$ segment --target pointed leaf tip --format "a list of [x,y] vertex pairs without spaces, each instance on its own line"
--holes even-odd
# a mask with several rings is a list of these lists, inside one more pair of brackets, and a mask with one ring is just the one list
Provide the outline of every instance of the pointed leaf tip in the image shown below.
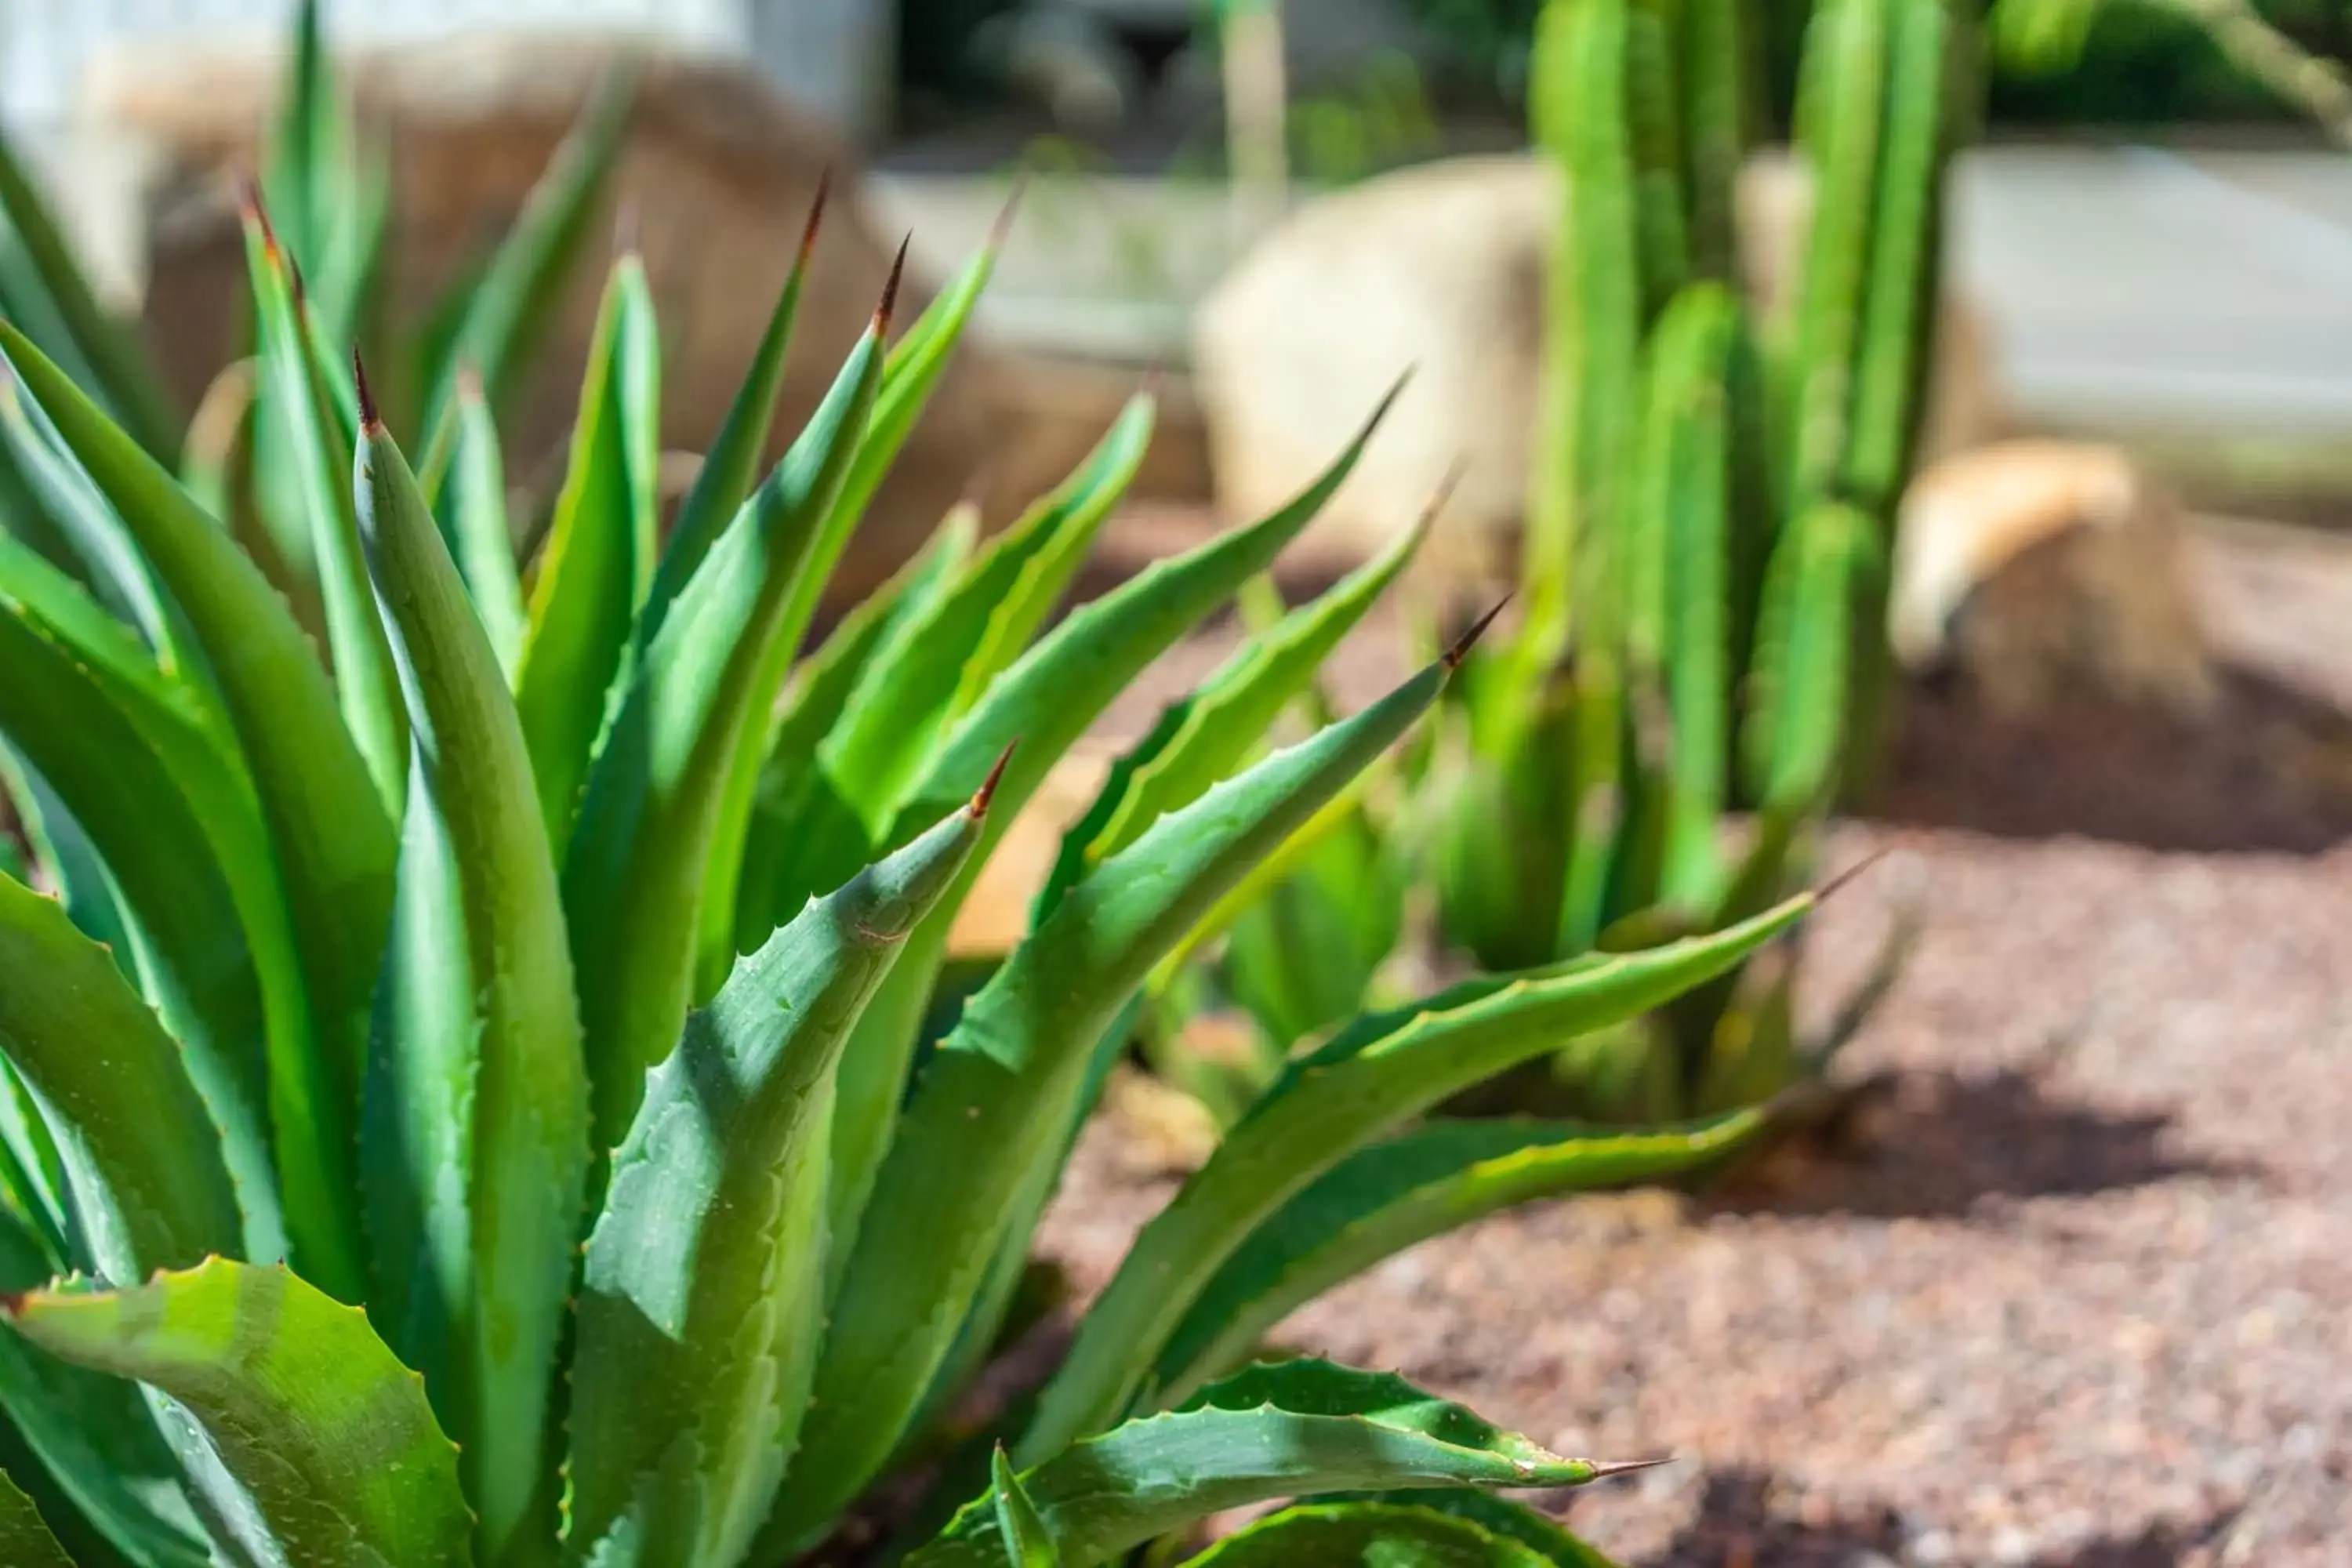
[[1604,1462],[1593,1462],[1593,1480],[1599,1480],[1654,1468],[1675,1462],[1672,1456],[1628,1461]]
[[899,292],[911,240],[910,234],[902,239],[874,319],[874,329],[877,334],[887,332]]
[[249,172],[240,172],[236,177],[237,201],[241,216],[256,223],[260,229],[266,249],[272,256],[281,255],[281,248],[257,182]]
[[1873,851],[1833,877],[1814,892],[1814,900],[1817,907],[1875,868],[1894,852],[1895,846],[1884,846]]
[[456,387],[457,395],[463,400],[475,403],[482,402],[486,395],[482,376],[478,366],[469,362],[459,364],[456,373]]
[[984,816],[1000,782],[1019,742],[1017,737],[1006,745],[989,774],[972,798],[970,807],[971,814],[975,817]]
[[355,343],[352,352],[352,362],[362,427],[368,432],[382,430],[382,420],[368,382],[360,349]]
[[1474,647],[1510,600],[1510,595],[1507,594],[1455,642],[1443,656],[1443,661],[1448,671],[1457,670]]
[[1006,198],[992,225],[987,241],[990,250],[1001,250],[1007,239],[1030,183],[1031,172],[1024,166],[1016,173]]
[[809,264],[815,247],[831,192],[834,175],[833,168],[828,164],[822,172],[805,220],[797,255],[797,265],[804,267]]

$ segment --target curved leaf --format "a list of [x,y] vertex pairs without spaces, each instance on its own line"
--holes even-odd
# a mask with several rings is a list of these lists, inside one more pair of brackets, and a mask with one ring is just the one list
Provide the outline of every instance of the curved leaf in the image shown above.
[[[213,848],[213,832],[233,832],[238,809],[233,792],[194,795],[180,782],[205,763],[201,741],[184,732],[163,736],[188,765],[180,772],[115,703],[139,700],[133,682],[106,683],[100,666],[80,663],[16,601],[0,595],[0,731],[69,809],[106,862],[106,878],[131,919],[123,931],[138,973],[150,984],[177,1039],[173,1040],[125,978],[121,959],[92,948],[119,993],[120,1018],[136,1018],[164,1053],[157,1059],[201,1096],[195,1116],[236,1183],[230,1212],[243,1216],[226,1235],[207,1232],[198,1251],[136,1263],[127,1279],[163,1262],[191,1262],[205,1249],[281,1255],[288,1242],[271,1131],[289,1132],[293,1117],[275,1118],[265,993],[246,941],[238,900]],[[175,717],[160,705],[144,712],[152,732],[163,736]],[[62,932],[74,930],[64,911],[41,900]],[[297,1154],[303,1145],[281,1136],[278,1151]],[[35,898],[12,882],[11,895]]]
[[829,191],[830,174],[820,180],[797,254],[743,381],[703,457],[693,482],[671,526],[636,632],[640,651],[651,645],[676,597],[684,591],[711,548],[752,493],[784,378],[786,353]]
[[547,1413],[588,1166],[588,1106],[565,923],[520,726],[496,658],[404,457],[369,409],[353,485],[385,631],[393,643],[415,739],[398,902],[382,991],[362,1129],[363,1180],[376,1265],[370,1310],[387,1340],[425,1374],[436,1406],[460,1445],[485,1563],[507,1563],[520,1542],[552,1531],[553,1515],[545,1496]]
[[[1462,1406],[1434,1397],[1396,1376],[1304,1360],[1256,1366],[1210,1387],[1181,1411],[1135,1420],[1072,1446],[1023,1474],[1023,1482],[1072,1568],[1083,1568],[1217,1511],[1271,1498],[1333,1490],[1464,1485],[1544,1488],[1581,1485],[1622,1468],[1553,1455],[1525,1436],[1496,1428]],[[995,1568],[1004,1555],[990,1499],[967,1505],[935,1542],[909,1558],[909,1568]]]
[[111,414],[157,461],[171,467],[178,461],[180,421],[136,332],[100,305],[47,205],[5,138],[0,140],[0,211],[79,358],[88,364]]
[[0,972],[10,978],[0,989],[0,1050],[36,1097],[62,1161],[79,1241],[108,1279],[134,1281],[155,1268],[178,1267],[241,1245],[241,1220],[216,1132],[172,1041],[124,980],[108,953],[76,930],[56,901],[0,878]]
[[1061,1559],[1051,1535],[1013,1470],[1001,1443],[992,1455],[992,1486],[1000,1539],[1003,1542],[1008,1568],[1060,1568]]
[[[274,856],[316,1035],[304,1063],[273,1061],[273,1087],[313,1076],[321,1085],[305,1125],[288,1127],[285,1101],[278,1106],[278,1135],[317,1149],[326,1174],[289,1181],[289,1199],[341,1212],[357,1184],[352,1171],[358,1068],[391,903],[395,837],[307,638],[277,593],[216,523],[18,332],[0,321],[0,349],[110,504],[200,644],[244,753]],[[311,1253],[303,1267],[340,1291],[349,1280],[341,1263],[356,1237],[339,1221],[318,1234],[295,1237]]]
[[350,491],[344,480],[341,439],[331,391],[295,301],[299,284],[263,210],[248,201],[242,216],[258,339],[261,405],[275,419],[276,440],[265,452],[283,460],[285,468],[256,475],[265,496],[280,495],[301,514],[288,526],[307,531],[322,595],[335,684],[343,717],[392,817],[401,813],[408,761],[408,740],[398,678],[374,605]]
[[1128,1408],[1184,1313],[1254,1229],[1309,1183],[1370,1141],[1448,1096],[1578,1036],[1640,1016],[1728,968],[1796,921],[1811,907],[1809,896],[1726,931],[1635,954],[1574,961],[1550,970],[1477,980],[1406,1008],[1361,1017],[1287,1070],[1228,1134],[1210,1160],[1139,1236],[1108,1288],[1089,1310],[1021,1447],[1025,1455],[1048,1453],[1115,1420]]
[[1202,1289],[1162,1350],[1152,1379],[1161,1403],[1180,1402],[1203,1382],[1246,1360],[1269,1331],[1297,1309],[1397,1252],[1502,1209],[1538,1198],[1654,1179],[1688,1168],[1737,1147],[1764,1124],[1764,1113],[1751,1110],[1685,1128],[1635,1131],[1519,1119],[1436,1121],[1358,1150],[1318,1178],[1255,1227]]
[[1475,1523],[1446,1513],[1399,1504],[1363,1501],[1318,1504],[1288,1509],[1251,1525],[1186,1561],[1189,1568],[1552,1568],[1554,1561],[1513,1540],[1489,1532]]
[[470,1521],[457,1480],[456,1451],[436,1427],[417,1376],[397,1362],[355,1310],[341,1306],[285,1270],[213,1258],[186,1272],[160,1274],[146,1285],[118,1290],[49,1289],[0,1298],[0,1314],[29,1341],[67,1362],[150,1384],[185,1407],[203,1428],[229,1473],[247,1489],[273,1538],[292,1562],[383,1568],[460,1568],[470,1563]]
[[849,806],[834,796],[829,780],[818,764],[818,747],[839,721],[870,664],[904,626],[924,617],[970,557],[980,522],[977,507],[958,505],[919,554],[841,620],[816,652],[798,666],[783,710],[770,730],[739,870],[734,940],[737,949],[754,948],[797,910],[794,889],[803,896],[816,885],[806,868],[833,854],[835,836],[824,825],[856,821]]
[[562,854],[632,633],[633,621],[653,574],[657,537],[660,353],[651,297],[641,258],[629,253],[615,262],[600,306],[571,445],[570,465],[536,573],[514,685],[550,840]]
[[447,479],[442,489],[436,514],[445,538],[503,672],[511,684],[519,668],[526,622],[508,510],[503,458],[495,422],[477,376],[460,373],[456,394],[453,445]]
[[564,867],[564,905],[577,975],[599,1150],[619,1142],[645,1089],[644,1073],[670,1052],[690,1004],[698,1000],[697,944],[705,900],[721,900],[731,928],[733,879],[716,884],[706,873],[727,826],[730,793],[747,756],[755,780],[761,738],[807,625],[793,612],[800,585],[833,564],[821,531],[874,399],[888,322],[888,299],[848,358],[826,398],[782,462],[714,546],[632,674],[609,735],[591,773]]
[[1491,1535],[1512,1541],[1535,1552],[1539,1560],[1560,1568],[1617,1568],[1604,1555],[1532,1507],[1492,1492],[1471,1488],[1446,1488],[1391,1491],[1330,1498],[1330,1502],[1390,1504],[1447,1515],[1472,1523]]
[[800,1429],[823,1314],[824,1175],[835,1068],[853,1024],[911,929],[952,880],[978,837],[986,803],[981,799],[807,910],[738,968],[709,1006],[690,1016],[677,1048],[648,1075],[644,1100],[615,1157],[604,1208],[588,1243],[572,1385],[569,1533],[572,1551],[604,1564],[688,1564],[734,1568],[766,1515]]
[[957,910],[1003,829],[1046,777],[1054,764],[1140,671],[1275,560],[1345,480],[1395,396],[1392,390],[1349,447],[1300,496],[1256,523],[1229,531],[1181,556],[1155,563],[1120,586],[1073,613],[1000,678],[943,744],[926,781],[915,789],[886,843],[943,813],[971,792],[1008,746],[1019,743],[999,785],[996,818],[955,889],[909,939],[908,951],[868,1010],[841,1074],[830,1230],[845,1256],[895,1131],[919,1025]]
[[76,1568],[32,1501],[5,1472],[0,1472],[0,1558],[13,1568]]
[[1044,1167],[1058,1163],[1073,1100],[1083,1092],[1103,1033],[1161,958],[1220,896],[1408,730],[1437,697],[1447,667],[1429,667],[1366,710],[1270,759],[1160,822],[1073,889],[973,1000],[914,1088],[891,1158],[883,1166],[844,1280],[818,1373],[804,1462],[787,1489],[784,1513],[804,1527],[820,1524],[851,1499],[887,1458],[931,1383],[985,1279],[1014,1195]]
[[1119,851],[1167,812],[1180,808],[1230,772],[1260,745],[1285,708],[1313,683],[1326,659],[1415,555],[1434,520],[1434,508],[1382,552],[1313,602],[1287,615],[1230,658],[1191,701],[1180,728],[1138,769],[1100,834],[1084,851],[1090,864]]
[[[136,1384],[63,1363],[14,1333],[0,1333],[0,1445],[11,1465],[32,1461],[19,1476],[62,1532],[95,1535],[87,1568],[124,1560],[142,1568],[206,1568],[213,1560],[180,1479],[177,1465]],[[0,1216],[0,1292],[32,1289],[47,1282],[56,1271],[28,1231]],[[0,1562],[16,1564],[16,1557],[0,1552]]]

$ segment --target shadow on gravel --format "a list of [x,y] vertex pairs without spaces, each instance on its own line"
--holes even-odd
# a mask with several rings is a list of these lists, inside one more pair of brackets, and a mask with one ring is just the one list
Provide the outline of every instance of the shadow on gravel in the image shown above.
[[[1783,1496],[1789,1484],[1774,1472],[1732,1468],[1708,1475],[1696,1517],[1659,1556],[1644,1559],[1641,1568],[1886,1568],[1929,1560],[1916,1553],[1925,1539],[1907,1539],[1901,1516],[1891,1507],[1860,1504],[1834,1510],[1819,1505],[1822,1500]],[[2189,1528],[2154,1525],[2134,1535],[2104,1537],[2067,1552],[2025,1559],[2025,1568],[2206,1568],[2234,1516],[2226,1512]]]
[[2189,724],[2141,707],[2074,700],[2030,718],[2000,718],[1953,683],[1921,679],[1906,689],[1890,775],[1859,816],[1889,824],[1969,830],[2013,839],[2073,836],[2171,851],[2315,853],[2352,838],[2352,715],[2266,675],[2235,668],[2224,671],[2225,692],[2209,719]]
[[2179,1178],[2234,1179],[2258,1174],[2252,1167],[2183,1153],[2171,1145],[2169,1115],[2158,1112],[2119,1112],[2053,1096],[2038,1075],[2011,1069],[1983,1075],[1911,1073],[1884,1075],[1863,1083],[1837,1119],[1708,1196],[1707,1205],[1720,1210],[1893,1218],[1969,1217],[1988,1200],[2085,1194],[2138,1187]]

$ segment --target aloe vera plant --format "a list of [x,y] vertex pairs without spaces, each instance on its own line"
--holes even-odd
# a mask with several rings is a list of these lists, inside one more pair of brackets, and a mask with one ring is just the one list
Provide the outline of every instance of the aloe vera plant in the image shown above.
[[[1371,426],[1307,493],[1055,618],[1089,542],[1139,465],[1153,411],[1139,396],[1072,478],[990,541],[952,515],[923,554],[804,654],[827,576],[955,347],[993,262],[984,251],[894,341],[897,279],[781,463],[760,471],[816,217],[732,409],[666,531],[647,478],[659,397],[659,323],[640,263],[614,261],[551,532],[528,574],[512,561],[494,404],[608,163],[618,117],[601,101],[455,320],[457,358],[400,412],[338,344],[356,308],[304,279],[378,229],[309,13],[268,190],[247,202],[257,334],[246,475],[176,458],[81,323],[59,342],[0,321],[0,428],[19,480],[0,538],[0,773],[13,821],[0,905],[0,1558],[26,1564],[772,1564],[818,1551],[910,1458],[942,1456],[915,1563],[1100,1563],[1257,1499],[1351,1493],[1299,1519],[1300,1562],[1468,1542],[1514,1563],[1598,1561],[1540,1517],[1461,1489],[1576,1486],[1616,1467],[1555,1455],[1396,1379],[1306,1360],[1247,1366],[1265,1324],[1382,1255],[1549,1183],[1675,1169],[1748,1135],[1752,1116],[1628,1134],[1560,1124],[1466,1130],[1423,1113],[1473,1081],[1709,984],[1802,919],[1802,895],[1705,934],[1483,982],[1359,1018],[1278,1085],[1146,1235],[1044,1390],[974,1429],[954,1413],[1009,1328],[1036,1221],[1147,990],[1244,888],[1424,721],[1471,649],[1466,638],[1370,705],[1269,752],[1261,742],[1403,554],[1272,626],[1125,765],[1066,846],[1029,933],[941,1034],[926,1028],[956,911],[1013,814],[1127,682],[1264,572],[1348,474]],[[298,539],[322,616],[311,636],[274,573]],[[31,184],[0,184],[18,235],[41,209]]]

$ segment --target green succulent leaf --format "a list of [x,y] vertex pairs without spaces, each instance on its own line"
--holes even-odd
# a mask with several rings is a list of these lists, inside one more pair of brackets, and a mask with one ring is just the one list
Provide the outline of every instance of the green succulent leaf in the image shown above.
[[640,652],[651,645],[670,608],[752,492],[783,384],[787,351],[826,200],[830,179],[821,180],[796,256],[744,379],[703,457],[694,480],[672,524],[636,632]]
[[1155,416],[1150,400],[1133,399],[1098,448],[1066,481],[988,544],[924,617],[908,623],[876,658],[820,751],[820,763],[842,799],[856,803],[866,835],[877,838],[890,827],[898,807],[937,756],[941,736],[1017,657],[1075,574],[1102,523],[1131,482],[1150,441]]
[[[289,1201],[345,1210],[357,1184],[351,1171],[358,1075],[372,994],[390,915],[395,836],[304,633],[260,572],[162,468],[100,412],[43,354],[5,322],[0,322],[0,348],[70,449],[99,487],[195,635],[241,749],[270,842],[317,1044],[299,1060],[272,1052],[271,1082],[278,1139],[315,1151],[316,1164],[289,1170]],[[294,1237],[300,1267],[338,1294],[356,1285],[355,1228],[337,1219]]]
[[824,826],[857,821],[819,763],[819,748],[843,717],[872,662],[897,641],[902,628],[921,621],[970,559],[980,526],[977,507],[958,505],[922,552],[843,618],[821,646],[795,672],[784,708],[770,731],[740,863],[735,938],[737,950],[754,948],[797,910],[797,901],[819,885],[813,868],[838,853],[837,835]]
[[979,800],[807,910],[738,967],[710,1005],[689,1016],[677,1048],[648,1076],[644,1100],[617,1153],[603,1211],[589,1239],[572,1377],[570,1539],[573,1552],[607,1566],[667,1564],[733,1568],[765,1517],[798,1434],[823,1320],[824,1183],[835,1068],[855,1021],[910,930],[950,884],[977,839],[987,803]]
[[33,1501],[5,1472],[0,1472],[0,1559],[17,1568],[77,1568],[43,1520]]
[[1736,1149],[1764,1123],[1763,1113],[1752,1110],[1684,1127],[1633,1131],[1526,1119],[1438,1120],[1365,1146],[1330,1168],[1255,1227],[1201,1290],[1161,1351],[1152,1381],[1161,1403],[1182,1401],[1202,1383],[1248,1359],[1265,1333],[1297,1308],[1400,1251],[1490,1214],[1530,1200],[1668,1176]]
[[[201,1093],[197,1120],[237,1181],[243,1224],[205,1246],[279,1256],[288,1245],[272,1153],[271,1070],[262,983],[244,938],[237,900],[210,836],[234,830],[238,803],[226,779],[210,795],[184,787],[180,780],[216,761],[168,706],[139,710],[149,733],[116,704],[137,704],[140,689],[129,679],[112,682],[29,613],[26,602],[0,595],[0,724],[19,753],[66,802],[112,871],[97,870],[126,945],[122,955],[100,954],[109,977],[154,1039],[163,1041],[172,1069]],[[150,984],[179,1041],[172,1041],[125,974]],[[87,874],[77,877],[77,894],[96,895]],[[176,756],[189,770],[177,777],[168,762]],[[58,926],[73,929],[64,910],[55,909]]]
[[600,306],[572,441],[570,465],[529,601],[527,627],[514,684],[549,838],[562,855],[637,612],[653,575],[657,536],[660,352],[653,303],[641,259],[632,253],[616,260]]
[[460,1445],[469,1494],[479,1510],[482,1560],[500,1563],[553,1523],[543,1491],[550,1395],[589,1160],[587,1090],[564,919],[520,721],[491,647],[404,456],[370,410],[355,464],[354,489],[383,626],[396,655],[415,742],[396,913],[379,1007],[362,1131],[364,1190],[376,1262],[370,1311],[385,1338],[425,1374],[437,1411]]
[[202,1427],[228,1472],[246,1489],[272,1542],[290,1562],[373,1568],[463,1568],[473,1562],[468,1543],[471,1522],[457,1479],[456,1450],[437,1428],[419,1381],[374,1337],[359,1310],[340,1305],[283,1269],[214,1258],[184,1272],[160,1274],[145,1285],[114,1290],[47,1289],[0,1299],[0,1314],[31,1342],[68,1363],[149,1384],[179,1403]]
[[1160,816],[1192,801],[1260,747],[1284,710],[1313,684],[1325,661],[1412,559],[1434,521],[1434,507],[1412,529],[1318,598],[1252,639],[1208,680],[1187,707],[1181,725],[1138,766],[1097,836],[1082,848],[1087,863],[1094,864],[1127,847]]
[[436,513],[445,539],[504,674],[511,685],[518,672],[527,622],[519,579],[508,506],[502,451],[495,423],[478,377],[461,374],[457,385],[453,445],[447,479],[442,489]]
[[992,1487],[1000,1539],[1004,1545],[1007,1568],[1060,1568],[1061,1559],[1052,1536],[1013,1470],[1003,1445],[997,1445],[992,1458]]
[[1427,668],[1369,709],[1271,758],[1159,823],[1071,890],[974,1000],[918,1081],[857,1235],[818,1373],[804,1458],[785,1495],[784,1515],[805,1528],[828,1520],[877,1471],[919,1406],[986,1279],[1012,1201],[1045,1165],[1058,1163],[1072,1104],[1085,1090],[1103,1035],[1160,961],[1221,895],[1402,736],[1436,699],[1447,667]]
[[[0,138],[0,220],[5,220],[7,247],[20,252],[65,340],[57,345],[89,369],[93,385],[109,410],[149,455],[168,467],[178,463],[180,420],[163,387],[163,383],[136,333],[100,304],[47,205],[8,141]],[[23,314],[16,301],[11,300],[11,314]]]
[[[1217,1511],[1270,1498],[1336,1490],[1436,1486],[1562,1487],[1584,1484],[1618,1468],[1552,1455],[1523,1436],[1505,1431],[1394,1376],[1304,1360],[1255,1366],[1208,1388],[1181,1411],[1138,1419],[1074,1445],[1023,1474],[1022,1480],[1071,1568],[1084,1568]],[[909,1568],[993,1568],[1004,1556],[991,1499],[967,1505],[935,1542],[909,1558]]]
[[1369,1503],[1409,1507],[1465,1521],[1490,1534],[1531,1549],[1540,1562],[1560,1568],[1617,1568],[1603,1554],[1534,1508],[1500,1495],[1474,1488],[1442,1488],[1360,1494],[1328,1499],[1331,1503]]
[[[52,1522],[68,1536],[96,1537],[76,1546],[87,1568],[121,1562],[144,1568],[205,1568],[213,1561],[179,1478],[177,1465],[136,1384],[67,1364],[14,1333],[0,1333],[0,1432],[10,1426],[22,1448],[0,1441],[19,1474]],[[58,1271],[30,1232],[7,1216],[0,1216],[0,1293],[42,1287]],[[16,1556],[0,1554],[13,1568]]]
[[78,1237],[96,1267],[111,1279],[136,1280],[152,1268],[180,1266],[241,1245],[241,1221],[217,1133],[173,1042],[106,952],[75,929],[58,902],[8,879],[0,881],[0,969],[12,978],[0,992],[0,1050],[37,1099],[62,1160]]
[[1258,522],[1232,531],[1181,556],[1155,563],[1125,584],[1073,613],[1003,674],[952,731],[891,832],[890,840],[942,813],[972,791],[1007,746],[1018,744],[999,787],[997,819],[959,886],[909,940],[909,951],[870,1008],[842,1073],[831,1229],[845,1255],[893,1136],[919,1026],[957,909],[1006,821],[1014,816],[1068,749],[1145,668],[1274,561],[1343,483],[1396,395],[1392,390],[1349,447],[1302,494]]
[[1111,1283],[1089,1311],[1067,1358],[1044,1394],[1020,1452],[1043,1455],[1108,1425],[1129,1408],[1186,1311],[1253,1231],[1310,1183],[1368,1142],[1446,1097],[1577,1037],[1638,1016],[1729,968],[1808,912],[1811,900],[1801,898],[1738,928],[1636,954],[1591,958],[1517,975],[1481,978],[1404,1008],[1363,1016],[1292,1066],[1226,1136],[1213,1155],[1138,1237]]
[[1551,1568],[1555,1561],[1457,1516],[1406,1505],[1368,1502],[1319,1503],[1289,1509],[1249,1526],[1188,1560],[1188,1568]]
[[243,224],[260,349],[260,399],[276,424],[277,440],[264,450],[283,459],[280,472],[261,475],[266,493],[279,493],[298,507],[317,567],[337,692],[345,721],[393,819],[400,816],[408,763],[408,739],[397,674],[374,605],[349,487],[345,484],[342,437],[331,393],[297,304],[297,277],[260,207],[247,205]]
[[823,532],[876,395],[888,321],[887,301],[801,437],[709,552],[634,672],[589,783],[565,867],[564,888],[593,1094],[596,1146],[609,1149],[626,1132],[648,1068],[669,1053],[690,1005],[706,997],[696,981],[705,900],[725,897],[731,940],[732,885],[714,887],[705,875],[726,824],[730,792],[747,755],[757,764],[761,741],[806,629],[804,582],[830,570],[839,544]]

